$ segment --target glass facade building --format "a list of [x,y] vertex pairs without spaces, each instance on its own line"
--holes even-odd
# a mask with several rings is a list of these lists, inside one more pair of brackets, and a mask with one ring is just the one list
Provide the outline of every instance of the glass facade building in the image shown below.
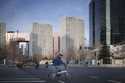
[[90,25],[90,39],[91,43],[90,41],[91,46],[98,46],[100,44],[117,44],[121,42],[125,41],[125,13],[124,9],[125,7],[125,0],[91,0],[90,4],[89,5]]

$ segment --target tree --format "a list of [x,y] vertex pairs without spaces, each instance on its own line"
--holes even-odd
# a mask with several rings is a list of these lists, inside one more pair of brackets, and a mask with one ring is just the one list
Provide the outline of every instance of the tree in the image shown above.
[[110,64],[110,55],[111,57],[110,52],[109,46],[105,45],[104,44],[99,52],[98,58],[99,60],[103,60],[103,64]]

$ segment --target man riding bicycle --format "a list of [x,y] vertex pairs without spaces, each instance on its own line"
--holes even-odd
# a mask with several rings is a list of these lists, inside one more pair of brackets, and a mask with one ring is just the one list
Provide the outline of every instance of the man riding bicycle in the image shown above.
[[56,56],[53,60],[52,63],[53,63],[53,67],[54,65],[57,69],[62,70],[66,69],[66,65],[63,61],[62,59],[63,55],[62,54],[58,52]]
[[56,57],[54,58],[52,63],[53,63],[54,66],[58,66],[64,64],[63,60],[62,62],[62,57],[63,55],[59,53],[58,53]]
[[69,74],[67,70],[67,66],[66,65],[62,59],[63,55],[62,54],[58,52],[57,54],[56,52],[56,57],[54,58],[52,62],[52,63],[54,63],[47,68],[51,70],[50,71],[48,75],[49,78],[52,79],[57,79],[59,77],[64,77],[65,80],[70,78],[72,76],[69,76]]

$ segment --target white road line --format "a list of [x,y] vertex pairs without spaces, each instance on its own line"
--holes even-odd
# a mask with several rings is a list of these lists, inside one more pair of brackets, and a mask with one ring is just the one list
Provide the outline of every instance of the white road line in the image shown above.
[[89,76],[89,78],[94,79],[98,79],[100,77],[96,76]]
[[122,82],[114,80],[107,80],[108,82],[115,83],[122,83]]
[[[25,77],[27,78],[23,78],[19,77],[21,78],[8,78],[8,80],[14,80],[12,79],[19,80],[42,80],[39,78],[31,78]],[[6,80],[6,78],[1,78],[3,79],[0,79],[1,80]]]
[[60,83],[66,83],[64,81],[60,80],[57,81]]
[[0,83],[19,83],[23,82],[28,83],[36,83],[37,82],[42,83],[46,83],[48,81],[42,80],[40,81],[0,81]]
[[32,79],[35,80],[40,80],[40,78],[31,78],[25,77],[27,78],[17,78],[15,79],[20,79],[20,80],[24,79],[25,81],[25,79],[28,80]]

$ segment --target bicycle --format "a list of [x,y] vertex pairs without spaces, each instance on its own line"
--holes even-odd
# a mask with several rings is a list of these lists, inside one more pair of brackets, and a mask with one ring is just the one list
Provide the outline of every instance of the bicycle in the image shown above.
[[71,75],[68,71],[66,67],[64,65],[58,66],[50,65],[47,67],[51,70],[50,71],[48,75],[48,77],[50,80],[54,80],[59,81],[59,80],[64,81],[68,83],[70,83],[71,79]]

